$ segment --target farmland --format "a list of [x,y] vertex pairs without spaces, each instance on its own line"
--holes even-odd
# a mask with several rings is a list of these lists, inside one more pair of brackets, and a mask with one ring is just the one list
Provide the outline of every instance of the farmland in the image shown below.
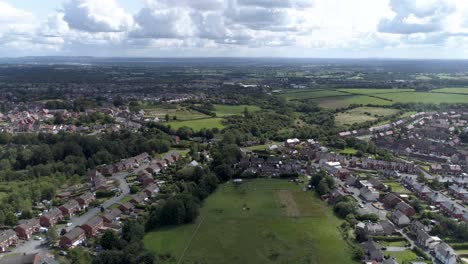
[[439,89],[433,90],[433,92],[442,93],[453,93],[468,94],[468,88],[441,88],[443,89]]
[[202,119],[183,121],[174,121],[166,123],[164,123],[168,125],[172,128],[177,129],[185,126],[191,128],[196,131],[201,130],[199,129],[205,128],[209,129],[216,128],[222,129],[224,126],[222,123],[222,118],[204,118],[206,119]]
[[348,94],[334,90],[307,90],[303,91],[291,91],[278,95],[288,100],[309,99],[317,98],[332,97],[341,96],[345,96]]
[[261,107],[249,105],[223,105],[217,104],[213,106],[215,107],[215,109],[214,113],[215,112],[217,117],[221,117],[235,115],[239,115],[243,113],[245,108],[247,108],[249,112],[259,111]]
[[369,107],[361,107],[353,109],[343,112],[342,112],[335,115],[335,119],[338,125],[351,125],[355,123],[363,123],[363,122],[376,120],[379,117],[384,117],[393,115],[398,113],[400,111],[396,109],[387,108]]
[[341,223],[331,212],[325,203],[315,198],[311,193],[302,191],[300,187],[292,183],[281,180],[252,180],[235,187],[229,183],[220,186],[218,191],[207,199],[201,209],[200,215],[195,223],[181,226],[164,228],[150,232],[144,238],[145,247],[156,253],[171,256],[169,263],[349,263],[353,263],[351,255],[346,244],[342,239],[337,228]]
[[412,89],[339,89],[336,91],[341,91],[343,92],[356,94],[371,95],[382,94],[391,93],[395,93],[408,92],[415,91]]
[[165,108],[161,107],[146,106],[143,108],[145,112],[145,118],[156,118],[163,119],[168,115],[171,120],[175,118],[178,120],[183,121],[194,120],[199,119],[208,118],[209,116],[191,109],[184,107],[176,105],[171,105]]

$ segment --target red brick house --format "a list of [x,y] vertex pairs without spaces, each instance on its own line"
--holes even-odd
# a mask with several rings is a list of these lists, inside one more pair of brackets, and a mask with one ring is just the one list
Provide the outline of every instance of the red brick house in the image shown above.
[[67,249],[73,248],[85,241],[86,237],[85,231],[81,228],[80,227],[76,227],[61,237],[59,243],[60,247]]
[[39,220],[41,226],[46,227],[52,226],[54,225],[63,218],[63,216],[62,211],[57,208],[55,208],[41,216]]
[[92,237],[96,236],[98,231],[103,228],[104,224],[104,221],[102,217],[96,216],[89,220],[83,225],[80,227],[84,230],[87,237]]
[[155,184],[150,184],[146,186],[143,190],[144,193],[149,197],[153,196],[154,195],[158,192],[159,189],[158,188]]
[[383,197],[382,202],[387,208],[393,208],[399,203],[402,201],[396,194],[392,193],[389,193]]
[[112,222],[122,215],[122,211],[116,207],[109,212],[105,213],[102,217],[104,222],[106,223],[110,223]]
[[70,217],[74,215],[74,213],[80,210],[80,206],[78,202],[75,200],[70,200],[70,201],[66,203],[59,207],[59,208],[64,216],[68,216]]
[[153,177],[146,172],[144,171],[143,171],[138,174],[138,181],[144,186],[146,186],[150,184],[154,184],[154,180]]
[[404,214],[409,217],[414,216],[416,213],[415,209],[413,207],[402,201],[395,206],[396,211],[397,210],[399,210]]
[[40,227],[40,224],[38,219],[31,219],[27,220],[22,220],[20,221],[18,226],[16,226],[15,231],[17,235],[20,239],[29,240],[33,234],[38,232]]
[[133,204],[129,202],[124,202],[126,203],[121,203],[118,208],[122,213],[126,214],[130,214],[134,208],[134,205]]
[[129,202],[136,205],[137,204],[143,204],[146,200],[148,197],[144,192],[143,193],[135,194],[137,195],[132,195],[132,197],[130,201]]
[[95,200],[95,198],[94,194],[90,192],[87,192],[77,198],[76,199],[76,200],[81,208],[85,208],[88,207],[91,202]]
[[11,229],[9,229],[0,232],[0,252],[5,252],[10,246],[15,245],[18,243],[18,238],[15,231]]

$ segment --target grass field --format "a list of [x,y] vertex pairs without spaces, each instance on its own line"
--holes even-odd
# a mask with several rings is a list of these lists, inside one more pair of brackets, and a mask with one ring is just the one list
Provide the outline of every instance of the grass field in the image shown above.
[[292,91],[281,94],[279,96],[289,100],[308,99],[338,96],[346,96],[347,94],[345,93],[333,90],[306,90],[304,91]]
[[207,128],[211,129],[212,128],[217,128],[221,129],[225,127],[224,126],[221,121],[222,121],[222,118],[207,118],[205,119],[192,120],[184,121],[174,121],[166,123],[164,124],[170,125],[172,128],[177,129],[181,127],[186,126],[192,128],[193,130],[197,131],[203,128]]
[[302,191],[301,187],[284,180],[252,180],[235,187],[229,183],[220,186],[219,190],[205,201],[198,218],[194,224],[165,228],[148,233],[144,239],[145,246],[150,250],[159,254],[170,254],[172,258],[169,263],[274,263],[353,263],[351,254],[347,244],[343,241],[337,228],[341,222],[332,213],[326,204],[314,197],[312,193]]
[[216,104],[215,106],[214,104],[216,116],[219,117],[234,115],[240,115],[244,113],[244,109],[247,107],[248,111],[252,112],[261,110],[260,109],[260,107],[251,105],[222,105]]
[[398,113],[400,111],[396,109],[387,108],[369,107],[361,107],[352,109],[345,112],[339,113],[335,115],[335,121],[340,125],[351,125],[355,123],[364,123],[362,122],[377,120],[377,118],[382,117],[393,115]]
[[365,105],[369,104],[382,105],[390,105],[393,103],[390,101],[388,101],[377,98],[371,97],[364,95],[352,95],[348,96],[331,98],[326,98],[318,99],[314,100],[320,104],[318,105],[324,108],[333,109],[347,107],[352,104],[360,104]]
[[406,194],[412,193],[406,189],[399,183],[395,181],[384,181],[383,183],[388,186],[391,187],[392,192]]
[[405,251],[395,252],[384,251],[384,255],[388,255],[391,257],[395,258],[396,261],[403,264],[410,263],[410,261],[414,261],[418,260],[418,256],[411,250],[403,250]]
[[433,90],[433,92],[444,93],[453,93],[468,94],[468,88],[441,88],[443,89],[439,89]]
[[414,89],[363,89],[356,89],[352,88],[354,89],[339,89],[336,91],[341,91],[350,93],[367,95],[382,94],[390,93],[394,93],[409,92],[414,91]]
[[209,118],[209,116],[194,110],[185,107],[175,106],[172,108],[160,108],[152,106],[147,106],[143,108],[145,112],[145,118],[154,118],[156,117],[160,119],[164,119],[167,113],[170,119],[174,117],[181,121],[194,120],[198,119]]

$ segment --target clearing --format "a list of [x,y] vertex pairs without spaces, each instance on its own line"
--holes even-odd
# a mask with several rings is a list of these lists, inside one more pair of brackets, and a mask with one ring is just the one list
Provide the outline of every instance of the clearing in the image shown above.
[[235,186],[230,183],[220,185],[218,190],[206,200],[200,211],[200,215],[195,223],[181,226],[162,228],[148,233],[144,239],[145,247],[157,254],[170,255],[168,263],[271,263],[353,263],[351,253],[346,243],[341,237],[338,228],[341,223],[333,214],[331,209],[322,201],[318,199],[310,192],[304,192],[300,186],[285,180],[258,179],[246,181],[241,185]]
[[399,113],[398,109],[385,108],[371,107],[361,107],[353,109],[345,111],[347,112],[342,112],[335,115],[335,120],[337,124],[342,125],[351,125],[355,123],[362,123],[368,121],[372,121],[376,120],[381,117],[391,116]]
[[184,126],[192,128],[194,131],[198,131],[204,128],[208,129],[217,128],[221,129],[225,127],[224,126],[221,121],[224,120],[221,118],[205,118],[207,119],[202,119],[183,121],[173,121],[165,123],[163,124],[170,125],[172,129],[177,129]]
[[249,112],[253,112],[261,110],[260,107],[251,105],[225,105],[215,104],[214,106],[216,115],[217,117],[221,117],[235,115],[241,115],[244,113],[244,109],[247,108]]

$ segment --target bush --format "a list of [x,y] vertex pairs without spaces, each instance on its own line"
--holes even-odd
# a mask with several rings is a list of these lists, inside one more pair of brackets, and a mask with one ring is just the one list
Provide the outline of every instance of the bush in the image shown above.
[[402,241],[406,241],[406,239],[404,237],[400,236],[372,236],[372,238],[376,241],[394,242]]
[[431,257],[424,252],[423,250],[418,247],[414,247],[413,250],[417,255],[422,257],[426,260],[431,260]]
[[97,191],[96,192],[96,198],[107,198],[112,197],[116,194],[115,193],[111,191],[107,191],[99,190]]

